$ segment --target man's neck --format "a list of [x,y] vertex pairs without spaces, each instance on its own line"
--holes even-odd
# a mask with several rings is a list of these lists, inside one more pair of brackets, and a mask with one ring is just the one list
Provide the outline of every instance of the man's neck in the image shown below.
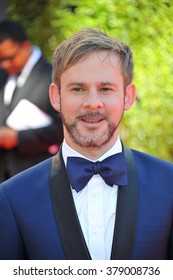
[[72,149],[76,151],[78,153],[91,160],[95,160],[94,161],[98,159],[104,155],[106,153],[114,146],[117,141],[119,141],[119,137],[118,135],[116,139],[114,139],[107,144],[101,147],[96,148],[90,147],[92,148],[88,148],[80,146],[74,143],[72,143],[65,139],[66,144]]

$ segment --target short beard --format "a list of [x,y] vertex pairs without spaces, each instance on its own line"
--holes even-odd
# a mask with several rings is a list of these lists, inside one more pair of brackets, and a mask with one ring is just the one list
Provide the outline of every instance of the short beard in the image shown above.
[[[77,127],[77,120],[74,121],[70,123],[67,123],[62,111],[60,113],[62,120],[63,123],[69,135],[73,141],[75,143],[81,147],[82,147],[89,150],[99,150],[108,143],[110,142],[113,137],[115,132],[118,128],[120,123],[123,116],[123,112],[122,110],[122,114],[118,123],[116,125],[114,122],[110,122],[107,118],[107,117],[102,115],[103,118],[108,121],[108,126],[102,134],[103,135],[98,135],[98,136],[93,133],[92,138],[91,136],[83,135],[82,135]],[[86,115],[78,117],[77,118],[92,117],[100,115],[99,113],[90,113]]]

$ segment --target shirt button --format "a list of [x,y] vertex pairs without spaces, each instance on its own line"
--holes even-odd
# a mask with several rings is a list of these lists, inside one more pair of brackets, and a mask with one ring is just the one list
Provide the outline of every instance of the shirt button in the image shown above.
[[93,235],[95,235],[99,232],[98,231],[97,229],[93,229]]
[[93,191],[91,194],[93,198],[94,197],[96,196],[96,192]]

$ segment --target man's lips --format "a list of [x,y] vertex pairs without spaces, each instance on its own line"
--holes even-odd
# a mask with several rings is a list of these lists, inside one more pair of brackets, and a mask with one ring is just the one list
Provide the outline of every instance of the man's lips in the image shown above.
[[81,118],[82,121],[86,123],[92,123],[90,124],[94,123],[92,124],[97,123],[98,123],[104,120],[102,119],[104,118]]
[[100,114],[92,113],[94,114],[90,114],[80,115],[78,118],[78,120],[81,121],[84,126],[90,128],[98,128],[103,122],[106,118],[104,115]]
[[95,113],[88,113],[90,114],[85,114],[78,116],[78,119],[84,122],[89,123],[98,123],[102,121],[106,118],[103,114]]

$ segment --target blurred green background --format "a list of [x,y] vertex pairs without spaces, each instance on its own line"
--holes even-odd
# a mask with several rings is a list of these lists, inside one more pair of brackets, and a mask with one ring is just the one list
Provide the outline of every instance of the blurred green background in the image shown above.
[[126,145],[168,160],[173,162],[173,55],[173,0],[166,1],[156,0],[71,0],[39,0],[35,1],[25,0],[11,0],[6,2],[5,14],[9,18],[19,20],[23,25],[27,31],[32,42],[40,46],[46,58],[50,61],[53,53],[58,44],[69,35],[83,27],[90,26],[97,27],[105,31],[110,35],[118,38],[124,42],[130,45],[134,54],[135,68],[134,83],[136,84],[138,95],[136,103],[132,109],[125,113],[123,122],[120,131],[122,139]]

